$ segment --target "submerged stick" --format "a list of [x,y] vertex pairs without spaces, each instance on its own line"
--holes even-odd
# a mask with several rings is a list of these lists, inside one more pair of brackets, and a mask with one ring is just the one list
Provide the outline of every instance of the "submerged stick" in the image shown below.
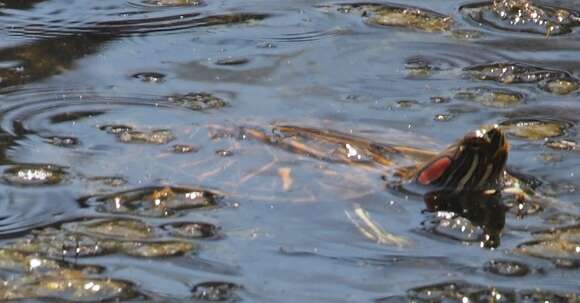
[[407,239],[388,232],[382,228],[370,218],[368,212],[364,211],[359,204],[354,204],[354,216],[347,211],[345,213],[347,217],[364,236],[380,244],[396,246],[401,248],[408,247],[413,243]]

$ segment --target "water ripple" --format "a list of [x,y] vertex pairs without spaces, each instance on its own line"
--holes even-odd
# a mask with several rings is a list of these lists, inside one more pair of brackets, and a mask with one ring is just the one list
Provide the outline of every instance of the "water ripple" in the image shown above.
[[[73,198],[65,194],[53,192],[25,192],[18,190],[7,190],[5,188],[0,196],[0,211],[2,215],[0,218],[0,237],[14,236],[16,234],[35,228],[52,224],[67,217],[77,209],[76,203]],[[60,201],[57,203],[53,202]]]
[[268,14],[239,12],[220,14],[209,14],[176,8],[169,10],[154,10],[143,8],[139,9],[115,6],[95,8],[86,3],[79,4],[79,6],[89,5],[89,7],[83,7],[81,11],[92,12],[88,15],[78,15],[78,12],[67,7],[47,13],[42,11],[42,7],[28,11],[9,9],[4,9],[0,17],[0,22],[5,24],[5,28],[11,35],[42,38],[77,35],[95,37],[118,37],[138,35],[146,35],[158,33],[175,33],[190,30],[195,28],[212,26],[246,24],[263,20],[267,18]]

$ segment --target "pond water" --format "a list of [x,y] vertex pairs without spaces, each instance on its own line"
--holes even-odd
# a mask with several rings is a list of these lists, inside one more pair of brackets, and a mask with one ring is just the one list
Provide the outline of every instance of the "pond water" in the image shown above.
[[[0,259],[0,300],[95,302],[105,301],[152,302],[242,301],[247,302],[580,302],[580,149],[577,145],[580,115],[580,12],[575,1],[445,1],[351,2],[312,1],[106,0],[0,0]],[[504,130],[510,143],[508,171],[526,186],[525,200],[506,189],[498,202],[468,196],[459,209],[435,209],[420,196],[390,190],[392,170],[408,165],[406,158],[376,165],[376,159],[346,143],[347,161],[334,154],[319,154],[320,140],[276,142],[283,125],[328,129],[365,138],[372,148],[384,144],[412,146],[430,156],[470,131],[494,123]],[[484,242],[495,231],[492,246]]]

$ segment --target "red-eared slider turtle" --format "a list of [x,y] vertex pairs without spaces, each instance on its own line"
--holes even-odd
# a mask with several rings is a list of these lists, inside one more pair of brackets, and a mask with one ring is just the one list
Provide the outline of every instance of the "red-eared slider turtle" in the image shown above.
[[471,132],[439,153],[403,145],[394,145],[376,142],[362,137],[330,130],[286,125],[279,125],[274,127],[271,135],[254,128],[247,128],[242,131],[244,135],[288,150],[292,152],[303,154],[326,161],[359,165],[367,167],[378,167],[387,172],[388,187],[399,187],[411,193],[443,192],[458,193],[481,191],[491,192],[502,189],[508,150],[507,140],[498,126],[484,128]]
[[[468,133],[462,138],[439,153],[411,146],[380,143],[363,137],[327,129],[288,125],[274,125],[271,131],[249,127],[238,129],[238,136],[253,139],[295,153],[327,162],[348,164],[366,169],[381,171],[387,184],[387,188],[398,194],[422,196],[429,211],[449,211],[466,218],[483,229],[482,246],[493,247],[499,246],[499,236],[505,222],[505,212],[509,207],[520,210],[528,209],[527,204],[540,197],[533,192],[534,184],[510,174],[506,169],[506,163],[508,156],[508,145],[506,137],[500,126],[485,127]],[[361,209],[354,214],[364,217],[358,228],[365,234],[375,234],[374,239],[380,241],[380,231]],[[384,241],[404,246],[405,240],[388,240]]]

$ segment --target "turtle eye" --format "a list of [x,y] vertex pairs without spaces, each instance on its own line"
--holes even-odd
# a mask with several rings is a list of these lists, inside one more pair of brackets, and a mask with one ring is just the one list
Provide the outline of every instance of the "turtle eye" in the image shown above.
[[417,179],[420,183],[424,185],[428,185],[435,180],[442,176],[446,170],[451,164],[451,159],[445,156],[434,161],[427,166],[419,175]]

